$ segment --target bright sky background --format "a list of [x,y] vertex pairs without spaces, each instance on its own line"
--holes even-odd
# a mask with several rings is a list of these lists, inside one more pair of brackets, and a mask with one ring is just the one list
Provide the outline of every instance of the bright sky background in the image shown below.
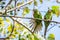
[[[39,7],[37,7],[39,11],[47,11],[49,6],[51,9],[51,6],[56,5],[60,6],[60,4],[56,3],[56,0],[52,0],[48,1],[47,0],[43,0],[43,4],[40,4],[38,0],[37,0],[39,5],[37,6]],[[58,23],[56,26],[52,28],[48,33],[47,31],[47,37],[48,35],[48,34],[53,33],[55,34],[55,40],[59,40],[60,38],[60,28],[58,27],[59,25]],[[52,20],[60,22],[60,16],[58,17],[57,17],[54,15]],[[25,16],[27,17],[32,17],[32,12],[31,12],[27,15]],[[30,9],[33,9],[33,2],[32,5],[29,6],[27,5]],[[42,16],[43,16],[43,18],[46,13],[45,12],[41,12]],[[22,11],[18,12],[18,16],[21,16],[20,12],[21,13],[24,11],[20,10]],[[41,30],[44,30],[44,23],[43,25],[43,29]],[[41,33],[42,35],[44,31],[42,31]],[[28,22],[26,20],[23,21]],[[51,27],[50,25],[49,27]],[[8,0],[7,1],[8,3]]]

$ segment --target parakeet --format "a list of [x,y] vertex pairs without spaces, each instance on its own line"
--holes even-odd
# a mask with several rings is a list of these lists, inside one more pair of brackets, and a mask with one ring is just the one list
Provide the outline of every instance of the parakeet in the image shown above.
[[[52,20],[52,11],[49,9],[44,17],[45,20]],[[50,23],[49,21],[44,21],[45,27],[44,35],[45,37],[46,33],[48,27]]]
[[[33,29],[33,32],[37,33],[41,30],[42,26],[42,21],[40,20],[34,20],[34,25],[32,29]],[[42,19],[42,16],[40,12],[36,9],[33,10],[34,14],[33,12],[33,17],[36,18]]]
[[53,34],[49,34],[48,38],[46,39],[49,40],[55,40],[55,35]]

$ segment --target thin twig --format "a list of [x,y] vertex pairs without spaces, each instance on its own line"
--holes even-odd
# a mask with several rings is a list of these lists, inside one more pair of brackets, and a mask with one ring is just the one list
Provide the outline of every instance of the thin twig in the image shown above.
[[14,11],[16,9],[26,5],[30,3],[31,2],[33,2],[33,0],[31,0],[19,6],[13,8],[7,11],[7,12]]
[[[10,2],[5,6],[5,9],[1,10],[5,12],[6,9],[8,11],[6,12],[14,11],[14,10],[24,6],[34,1],[35,0],[31,0],[19,6],[17,6],[9,10],[6,8],[8,5],[8,4],[12,3]],[[2,11],[2,13],[3,13],[3,12]]]
[[47,30],[47,32],[51,30],[49,29],[51,29],[57,24],[55,24]]
[[[14,12],[15,13],[14,16],[16,15],[16,10],[15,8]],[[15,0],[15,6],[16,8],[16,5],[17,1]]]
[[46,40],[46,36],[48,27],[45,27],[44,33],[44,37]]
[[12,16],[13,17],[18,18],[27,19],[31,19],[36,20],[45,21],[52,22],[60,24],[60,22],[58,22],[50,20],[41,19],[37,18],[25,17],[24,17]]
[[[11,36],[14,30],[15,24],[15,22],[12,18],[13,22],[13,25],[12,30],[9,36],[5,38],[7,39]],[[15,6],[16,8],[16,0],[15,1]],[[16,13],[16,9],[14,11],[14,13]],[[11,3],[12,0],[9,2]],[[8,5],[7,4],[7,6],[8,6]],[[15,14],[14,15],[15,17]]]
[[10,2],[5,6],[5,8],[9,7],[7,6],[10,5],[12,1],[13,0],[8,1]]
[[50,20],[41,19],[37,18],[25,17],[13,16],[2,16],[4,15],[0,16],[1,17],[11,17],[18,18],[27,19],[31,19],[36,20],[45,21],[52,22],[60,24],[60,22],[58,22]]
[[12,18],[13,22],[13,25],[12,30],[9,36],[6,37],[7,40],[12,34],[14,30],[15,25],[14,27],[15,23],[14,25],[15,22]]
[[11,17],[13,20],[20,24],[24,27],[29,31],[32,33],[32,31],[30,30],[24,25],[16,20],[15,20]]

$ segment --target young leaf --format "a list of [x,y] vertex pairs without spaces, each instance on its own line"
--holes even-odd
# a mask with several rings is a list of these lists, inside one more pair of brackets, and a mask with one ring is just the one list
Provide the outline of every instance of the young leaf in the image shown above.
[[10,15],[13,15],[13,13],[14,12],[10,11]]
[[49,40],[55,40],[55,35],[53,34],[49,34],[48,38],[46,39]]
[[3,30],[3,28],[0,28],[0,32],[4,31]]
[[5,2],[2,2],[2,4],[5,4]]
[[30,34],[27,35],[28,40],[34,40],[34,37]]
[[26,6],[23,10],[23,15],[25,15],[29,13],[30,11],[31,10],[27,7]]
[[4,27],[2,26],[4,26],[4,21],[2,17],[0,17],[0,26]]
[[34,5],[37,6],[38,5],[36,0],[34,0]]
[[34,40],[39,40],[39,39],[36,35],[35,33],[34,35]]
[[19,2],[18,1],[17,6],[19,6],[24,3],[22,1],[21,3]]
[[17,36],[13,34],[12,33],[11,38],[15,38]]
[[55,15],[56,13],[57,18],[60,14],[59,6],[52,6],[52,11]]
[[20,34],[18,38],[20,39],[18,40],[21,40],[20,36],[21,38],[21,36]]
[[7,29],[8,29],[9,32],[13,31],[12,30],[12,26],[13,28],[12,24],[10,24]]
[[41,4],[42,2],[43,4],[43,0],[39,0]]

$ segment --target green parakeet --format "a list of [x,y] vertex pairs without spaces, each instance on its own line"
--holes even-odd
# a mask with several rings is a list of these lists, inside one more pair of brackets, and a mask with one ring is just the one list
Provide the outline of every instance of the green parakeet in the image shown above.
[[48,38],[46,39],[49,40],[55,40],[55,35],[53,34],[49,34]]
[[[41,30],[42,26],[42,21],[38,20],[34,20],[34,23],[33,30],[34,28],[33,32],[37,32],[37,33]],[[32,10],[34,11],[33,16],[35,18],[43,19],[42,18],[42,16],[40,12],[36,9]]]
[[[44,17],[45,20],[52,20],[52,11],[49,9]],[[44,36],[46,36],[46,32],[48,27],[50,23],[49,21],[44,21],[45,25],[45,29]]]

